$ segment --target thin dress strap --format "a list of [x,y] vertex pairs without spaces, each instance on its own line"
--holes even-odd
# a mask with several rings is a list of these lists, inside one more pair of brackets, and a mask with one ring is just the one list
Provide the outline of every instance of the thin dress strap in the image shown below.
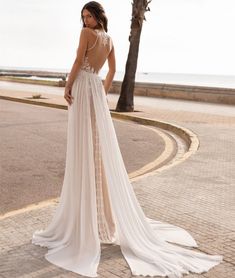
[[98,36],[99,38],[98,33],[96,39],[94,43],[91,47],[86,50],[89,51],[95,47],[98,40]]

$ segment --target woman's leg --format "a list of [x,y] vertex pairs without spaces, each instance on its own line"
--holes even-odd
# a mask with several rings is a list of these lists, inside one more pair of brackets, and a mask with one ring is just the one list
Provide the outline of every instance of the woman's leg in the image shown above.
[[93,143],[95,171],[96,189],[97,212],[97,216],[99,235],[101,241],[108,243],[113,241],[114,237],[115,229],[115,225],[112,213],[112,209],[111,207],[108,189],[107,182],[105,175],[105,172],[102,161],[102,156],[97,127],[96,122],[95,113],[92,98],[91,99],[91,121],[92,125]]

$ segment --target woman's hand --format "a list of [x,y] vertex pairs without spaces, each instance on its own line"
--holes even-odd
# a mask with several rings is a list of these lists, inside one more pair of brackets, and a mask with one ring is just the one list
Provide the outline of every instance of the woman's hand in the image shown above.
[[68,103],[70,105],[71,105],[73,100],[73,96],[71,94],[72,89],[70,88],[65,87],[64,97]]

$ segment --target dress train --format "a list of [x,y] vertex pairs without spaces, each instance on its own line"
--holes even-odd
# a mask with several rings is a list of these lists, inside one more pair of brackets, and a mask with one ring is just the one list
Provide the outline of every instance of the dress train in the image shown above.
[[73,103],[68,109],[68,123],[67,144],[66,165],[63,186],[58,207],[49,226],[43,231],[36,231],[33,236],[32,243],[48,247],[48,252],[45,256],[48,261],[63,268],[85,276],[96,277],[101,253],[100,243],[111,243],[120,245],[121,251],[129,266],[133,275],[155,276],[157,275],[172,278],[178,278],[190,272],[201,273],[207,271],[222,261],[222,256],[209,255],[185,248],[171,243],[175,243],[191,247],[197,247],[196,242],[188,232],[181,228],[146,217],[137,199],[125,168],[121,154],[107,103],[101,79],[97,74],[81,70],[78,75],[73,85],[72,94],[74,98]]

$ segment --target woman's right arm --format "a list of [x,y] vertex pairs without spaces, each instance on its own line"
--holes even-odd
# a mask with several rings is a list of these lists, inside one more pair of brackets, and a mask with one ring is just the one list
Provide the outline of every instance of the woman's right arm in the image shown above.
[[85,55],[87,48],[88,43],[87,36],[88,36],[87,32],[88,32],[87,28],[83,28],[81,31],[78,49],[77,50],[77,55],[70,72],[68,80],[66,83],[64,96],[69,105],[71,105],[73,97],[72,98],[71,92],[72,86],[77,75],[83,63]]
[[114,46],[112,46],[112,49],[109,54],[108,59],[108,68],[109,68],[108,72],[104,81],[104,87],[106,95],[107,95],[110,88],[112,84],[113,79],[116,71],[116,64],[115,55]]
[[66,86],[70,88],[72,88],[73,83],[83,63],[84,59],[88,44],[88,38],[87,40],[89,30],[87,29],[89,28],[84,28],[81,30],[79,44],[77,51],[77,55],[70,73],[69,76]]

